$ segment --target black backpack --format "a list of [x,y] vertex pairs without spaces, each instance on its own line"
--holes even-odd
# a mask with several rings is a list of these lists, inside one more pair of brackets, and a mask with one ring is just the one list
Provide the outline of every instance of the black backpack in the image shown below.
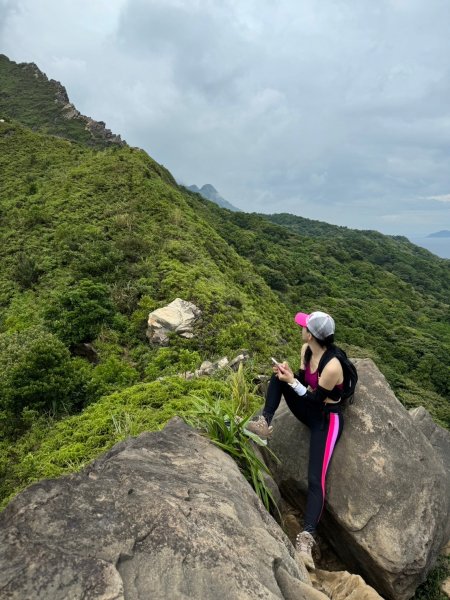
[[326,351],[321,358],[318,367],[318,372],[319,376],[329,361],[335,357],[340,361],[343,371],[344,379],[343,386],[340,405],[353,404],[355,390],[358,379],[358,374],[355,366],[349,359],[343,350],[335,346],[333,346]]

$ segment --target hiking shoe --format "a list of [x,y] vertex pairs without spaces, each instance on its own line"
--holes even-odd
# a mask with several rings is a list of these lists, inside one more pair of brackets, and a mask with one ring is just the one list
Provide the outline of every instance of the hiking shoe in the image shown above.
[[312,556],[312,548],[315,543],[313,536],[307,531],[303,531],[297,535],[295,544],[295,548],[300,555],[304,562],[307,567],[311,569],[315,569],[314,562]]
[[269,437],[272,434],[273,428],[272,426],[269,426],[264,416],[260,415],[256,421],[251,421],[247,423],[246,428],[249,431],[263,438]]

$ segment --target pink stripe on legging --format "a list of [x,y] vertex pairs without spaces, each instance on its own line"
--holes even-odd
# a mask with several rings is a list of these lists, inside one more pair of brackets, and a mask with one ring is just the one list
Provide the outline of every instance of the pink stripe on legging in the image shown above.
[[335,413],[330,413],[329,418],[329,426],[326,443],[324,456],[323,461],[321,482],[323,499],[322,504],[322,511],[324,506],[325,496],[325,482],[326,474],[332,454],[333,454],[334,449],[339,430],[339,415]]

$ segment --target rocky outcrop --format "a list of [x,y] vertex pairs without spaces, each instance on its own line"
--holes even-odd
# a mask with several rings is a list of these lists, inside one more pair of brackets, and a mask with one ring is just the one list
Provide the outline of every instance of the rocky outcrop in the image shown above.
[[418,407],[410,410],[409,413],[414,422],[429,441],[434,448],[436,453],[441,458],[447,472],[450,477],[450,432],[435,424],[427,410],[423,407]]
[[[321,531],[349,570],[360,574],[384,597],[394,600],[408,600],[434,564],[441,548],[449,538],[450,492],[450,479],[436,450],[415,424],[408,412],[396,398],[383,376],[371,360],[360,360],[357,364],[360,379],[354,404],[346,408],[344,433],[335,451],[329,472],[327,507],[321,522]],[[283,403],[273,421],[274,431],[269,446],[281,462],[275,463],[268,458],[274,478],[279,486],[282,494],[292,506],[303,506],[307,489],[307,469],[309,449],[309,430],[297,421]]]
[[[99,145],[102,147],[112,145],[126,146],[126,142],[122,140],[120,135],[114,134],[107,128],[104,122],[99,122],[84,115],[82,115],[70,101],[65,87],[59,82],[53,79],[49,80],[46,74],[40,70],[38,66],[34,63],[16,63],[10,60],[4,55],[0,54],[0,60],[9,64],[16,65],[18,69],[47,87],[49,92],[49,96],[53,96],[55,105],[58,107],[61,117],[68,120],[77,120],[91,135],[91,140],[93,145]],[[60,131],[57,135],[61,135]]]
[[147,433],[121,443],[78,474],[41,482],[30,487],[12,501],[0,516],[0,587],[3,599],[51,600],[83,599],[121,600],[151,599],[254,600],[327,598],[311,588],[309,577],[287,537],[264,508],[232,459],[176,417],[162,432]]
[[205,360],[200,366],[200,367],[193,372],[187,372],[179,375],[183,377],[183,378],[190,379],[197,377],[207,376],[212,375],[218,371],[227,367],[230,369],[237,371],[240,365],[248,361],[250,357],[248,350],[243,350],[236,356],[230,360],[226,356],[213,362]]
[[189,338],[193,338],[193,326],[201,314],[200,309],[190,302],[177,298],[172,302],[166,306],[156,310],[150,313],[148,319],[148,328],[146,334],[150,342],[157,345],[166,346],[169,342],[169,335],[174,332],[182,337]]
[[[120,135],[113,134],[110,129],[107,129],[104,121],[97,121],[80,113],[72,103],[68,102],[64,102],[62,106],[63,115],[66,120],[76,119],[84,123],[85,129],[89,131],[95,139],[101,139],[109,144],[115,144],[121,146],[126,145],[126,142],[122,141]],[[56,83],[61,87],[63,87],[60,83],[53,80],[49,81]]]
[[449,599],[450,597],[450,578],[447,578],[442,584],[440,588],[443,594],[444,593]]

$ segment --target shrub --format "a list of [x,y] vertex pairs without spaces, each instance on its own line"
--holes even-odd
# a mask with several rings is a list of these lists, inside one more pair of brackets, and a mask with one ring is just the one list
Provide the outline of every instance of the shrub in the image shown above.
[[42,273],[33,257],[32,257],[22,252],[18,254],[15,267],[14,278],[22,290],[25,290],[31,287],[38,282],[39,278]]
[[30,329],[19,332],[0,334],[0,369],[2,373],[2,385],[0,389],[0,406],[5,432],[11,435],[25,426],[24,409],[31,409],[40,413],[45,412],[56,414],[67,412],[78,404],[82,404],[85,399],[86,373],[83,368],[83,363],[72,359],[68,350],[61,341],[52,334],[39,329]]
[[192,371],[200,367],[202,360],[198,352],[189,350],[184,348],[164,347],[166,348],[159,348],[148,364],[145,369],[145,377],[149,380],[153,380],[159,377]]
[[139,380],[139,373],[130,365],[121,360],[115,356],[110,356],[103,362],[98,365],[94,368],[89,386],[90,395],[97,398],[103,395],[108,394],[135,383]]
[[102,324],[111,322],[114,312],[108,288],[107,286],[88,279],[80,280],[75,286],[55,293],[50,305],[45,312],[45,318],[48,328],[58,336],[64,342],[69,345],[81,342],[90,342],[99,334]]

